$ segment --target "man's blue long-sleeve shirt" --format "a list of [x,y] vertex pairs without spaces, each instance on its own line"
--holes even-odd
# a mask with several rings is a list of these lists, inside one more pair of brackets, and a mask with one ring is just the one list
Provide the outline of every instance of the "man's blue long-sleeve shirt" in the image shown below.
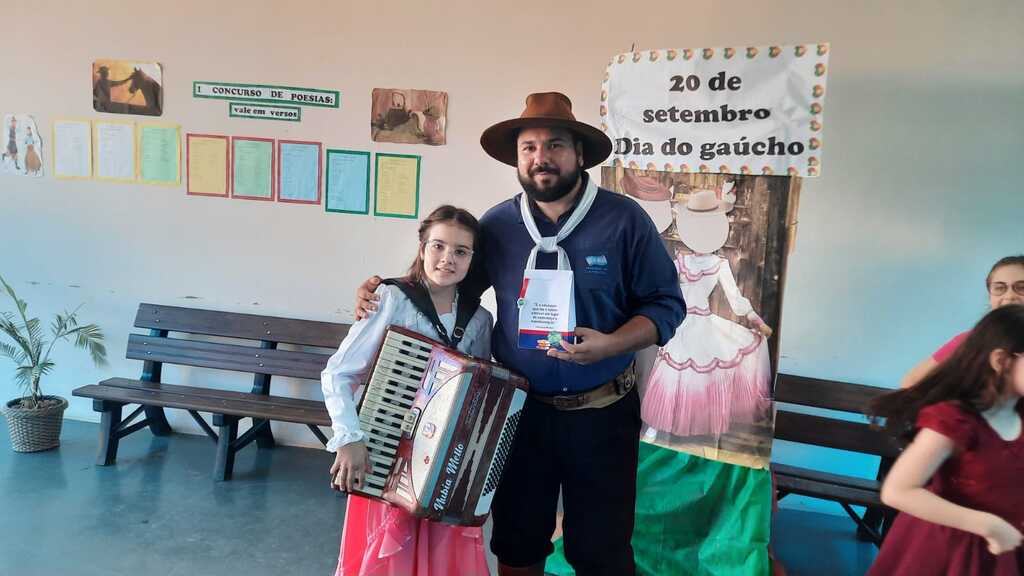
[[[600,189],[589,212],[570,236],[559,244],[567,252],[573,269],[577,326],[612,333],[634,316],[645,316],[657,327],[659,347],[669,341],[687,311],[680,291],[675,267],[649,217],[637,203],[628,197]],[[489,284],[496,290],[497,320],[493,334],[492,352],[498,362],[521,373],[529,380],[532,391],[541,395],[574,394],[594,388],[610,380],[623,371],[634,358],[632,353],[613,357],[585,366],[548,357],[545,351],[518,349],[518,299],[527,258],[534,245],[523,222],[519,207],[520,194],[495,206],[483,216],[473,270],[462,288],[471,293],[482,292]],[[542,236],[554,236],[572,211],[565,212],[557,224],[552,222],[531,202],[534,219]],[[557,269],[557,253],[539,253],[536,269]]]

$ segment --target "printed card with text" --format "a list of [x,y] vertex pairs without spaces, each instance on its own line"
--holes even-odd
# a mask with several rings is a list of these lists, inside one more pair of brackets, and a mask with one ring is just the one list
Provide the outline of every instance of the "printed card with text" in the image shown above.
[[519,348],[545,350],[552,348],[563,350],[562,342],[575,343],[575,316],[573,272],[565,270],[526,270],[518,302],[519,312]]

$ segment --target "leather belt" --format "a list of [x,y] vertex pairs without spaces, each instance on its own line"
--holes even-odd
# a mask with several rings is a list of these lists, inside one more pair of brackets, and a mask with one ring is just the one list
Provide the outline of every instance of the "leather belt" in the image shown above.
[[627,394],[636,384],[636,369],[634,361],[623,372],[610,381],[596,388],[578,394],[570,395],[549,396],[531,395],[533,399],[562,411],[573,411],[577,410],[601,408],[611,405]]

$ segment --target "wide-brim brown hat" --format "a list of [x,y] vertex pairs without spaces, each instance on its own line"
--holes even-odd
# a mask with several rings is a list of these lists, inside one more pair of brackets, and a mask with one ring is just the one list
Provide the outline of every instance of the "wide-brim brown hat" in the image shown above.
[[516,141],[519,131],[525,128],[562,128],[572,131],[582,143],[583,151],[583,168],[588,169],[601,163],[611,154],[613,145],[611,141],[601,130],[576,120],[572,112],[572,103],[568,97],[558,92],[532,93],[526,99],[526,107],[520,117],[500,122],[486,129],[481,136],[481,146],[490,156],[503,163],[517,167],[517,158]]

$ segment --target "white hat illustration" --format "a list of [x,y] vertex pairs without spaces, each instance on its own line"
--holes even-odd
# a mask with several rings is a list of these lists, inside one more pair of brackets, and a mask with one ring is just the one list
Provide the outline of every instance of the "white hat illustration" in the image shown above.
[[725,244],[729,231],[729,223],[726,214],[734,208],[735,198],[731,193],[720,200],[714,190],[696,190],[685,197],[685,204],[680,205],[676,215],[677,233],[684,244],[698,254],[709,254],[719,249]]
[[684,196],[685,201],[685,212],[695,215],[702,216],[727,213],[733,209],[735,200],[731,194],[727,194],[723,199],[719,199],[715,191],[708,189],[701,189]]

